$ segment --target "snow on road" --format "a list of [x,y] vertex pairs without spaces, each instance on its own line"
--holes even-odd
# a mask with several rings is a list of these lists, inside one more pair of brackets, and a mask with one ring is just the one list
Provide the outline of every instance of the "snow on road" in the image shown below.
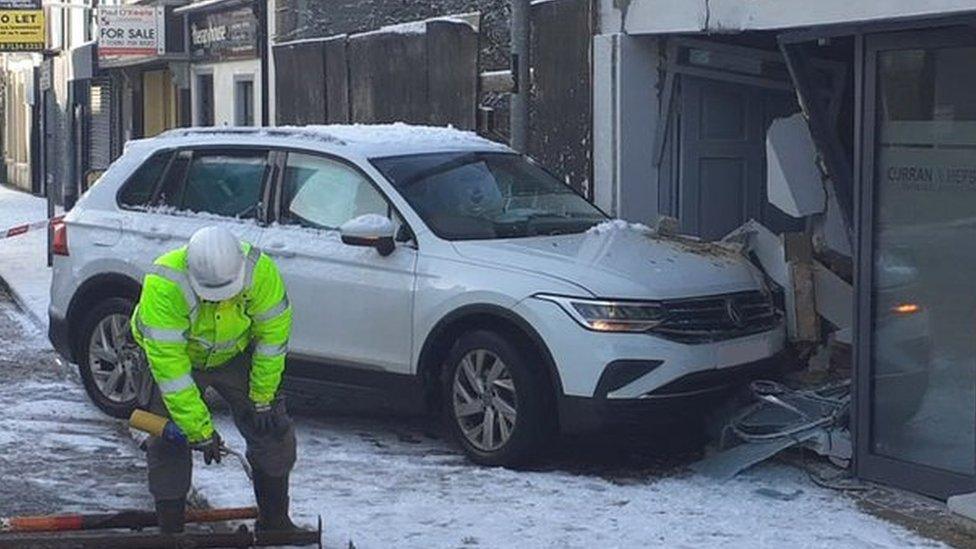
[[118,422],[106,417],[90,403],[74,372],[57,364],[54,354],[40,330],[20,311],[16,309],[8,296],[0,289],[0,516],[65,512],[100,512],[130,508],[151,509],[151,501],[145,487],[144,457]]
[[[328,546],[339,547],[352,540],[358,548],[533,547],[942,547],[858,510],[853,502],[841,494],[814,486],[797,468],[775,463],[765,464],[725,484],[685,473],[664,477],[617,479],[565,470],[520,471],[472,466],[447,443],[430,434],[426,424],[410,421],[299,417],[298,421],[299,459],[292,481],[293,510],[297,520],[311,525],[319,514],[324,518]],[[197,460],[194,483],[214,505],[242,505],[251,501],[250,487],[234,461],[206,468]],[[227,417],[217,419],[217,428],[233,447],[245,447]]]

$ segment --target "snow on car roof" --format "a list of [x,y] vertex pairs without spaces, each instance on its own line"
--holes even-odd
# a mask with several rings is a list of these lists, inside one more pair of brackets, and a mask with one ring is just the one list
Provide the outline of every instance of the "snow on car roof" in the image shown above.
[[304,148],[313,142],[317,148],[348,154],[358,154],[370,158],[430,152],[481,150],[504,152],[512,152],[507,146],[481,137],[475,133],[450,127],[438,127],[395,123],[383,124],[285,126],[261,128],[223,127],[188,128],[169,130],[156,138],[162,140],[194,138],[212,139],[226,137],[228,141],[252,144],[256,141],[266,143],[270,140],[281,140],[283,145],[300,143]]

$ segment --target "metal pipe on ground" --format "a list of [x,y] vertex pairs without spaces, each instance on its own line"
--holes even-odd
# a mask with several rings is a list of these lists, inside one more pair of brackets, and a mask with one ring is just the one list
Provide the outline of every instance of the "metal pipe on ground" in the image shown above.
[[235,548],[289,546],[313,546],[322,547],[321,538],[322,526],[320,517],[317,530],[281,531],[252,531],[243,526],[234,532],[164,534],[145,532],[109,532],[97,534],[65,533],[22,535],[13,534],[0,536],[0,549],[31,547],[47,549],[57,548],[88,549],[103,549],[124,548],[128,549],[151,548],[155,549],[180,548]]
[[[129,510],[112,513],[53,515],[49,516],[25,516],[0,518],[0,534],[17,533],[56,532],[122,528],[137,529],[156,526],[158,523],[156,513],[151,511]],[[187,509],[185,519],[187,523],[209,523],[236,520],[245,520],[258,518],[258,510],[255,506],[243,508],[211,509]]]

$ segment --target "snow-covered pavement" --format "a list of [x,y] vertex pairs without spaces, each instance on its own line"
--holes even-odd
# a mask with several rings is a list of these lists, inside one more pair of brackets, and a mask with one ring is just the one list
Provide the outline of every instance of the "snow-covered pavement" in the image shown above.
[[145,488],[145,460],[121,424],[100,413],[89,401],[73,371],[58,365],[53,352],[37,326],[16,308],[4,291],[0,289],[0,516],[65,512],[100,512],[133,508],[151,509],[151,501]]
[[[22,235],[0,240],[0,279],[5,281],[19,302],[26,306],[27,312],[46,328],[47,322],[47,310],[51,277],[51,271],[47,266],[47,234],[45,229],[31,231]],[[0,186],[0,233],[15,225],[34,222],[46,219],[46,199]]]
[[[457,453],[451,445],[430,435],[426,424],[409,421],[330,418],[298,420],[299,458],[291,485],[296,519],[312,525],[317,515],[324,517],[328,546],[344,546],[350,540],[360,549],[395,547],[605,547],[938,547],[942,546],[865,513],[842,494],[816,487],[801,470],[777,463],[765,464],[725,484],[685,473],[662,477],[580,474],[571,470],[521,471],[473,466]],[[248,483],[233,461],[206,468],[197,462],[194,483],[213,505],[247,505],[251,497]],[[231,445],[243,449],[243,442],[226,416],[218,418],[218,429]]]

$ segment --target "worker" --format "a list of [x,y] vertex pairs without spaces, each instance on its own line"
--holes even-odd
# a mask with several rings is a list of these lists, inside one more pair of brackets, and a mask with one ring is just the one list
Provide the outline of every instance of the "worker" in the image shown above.
[[191,483],[191,449],[201,452],[206,465],[221,461],[222,439],[215,429],[202,393],[210,386],[230,405],[235,425],[247,443],[246,456],[253,470],[253,487],[259,511],[256,530],[295,530],[288,514],[288,478],[296,458],[296,438],[279,391],[293,316],[284,284],[276,264],[256,247],[240,241],[226,228],[211,226],[196,231],[187,245],[161,255],[145,277],[142,292],[131,323],[135,339],[145,353],[156,386],[145,400],[151,412],[168,417],[186,439],[186,443],[169,437],[150,437],[147,448],[149,490],[154,498],[160,529],[167,533],[183,532],[186,497]]

